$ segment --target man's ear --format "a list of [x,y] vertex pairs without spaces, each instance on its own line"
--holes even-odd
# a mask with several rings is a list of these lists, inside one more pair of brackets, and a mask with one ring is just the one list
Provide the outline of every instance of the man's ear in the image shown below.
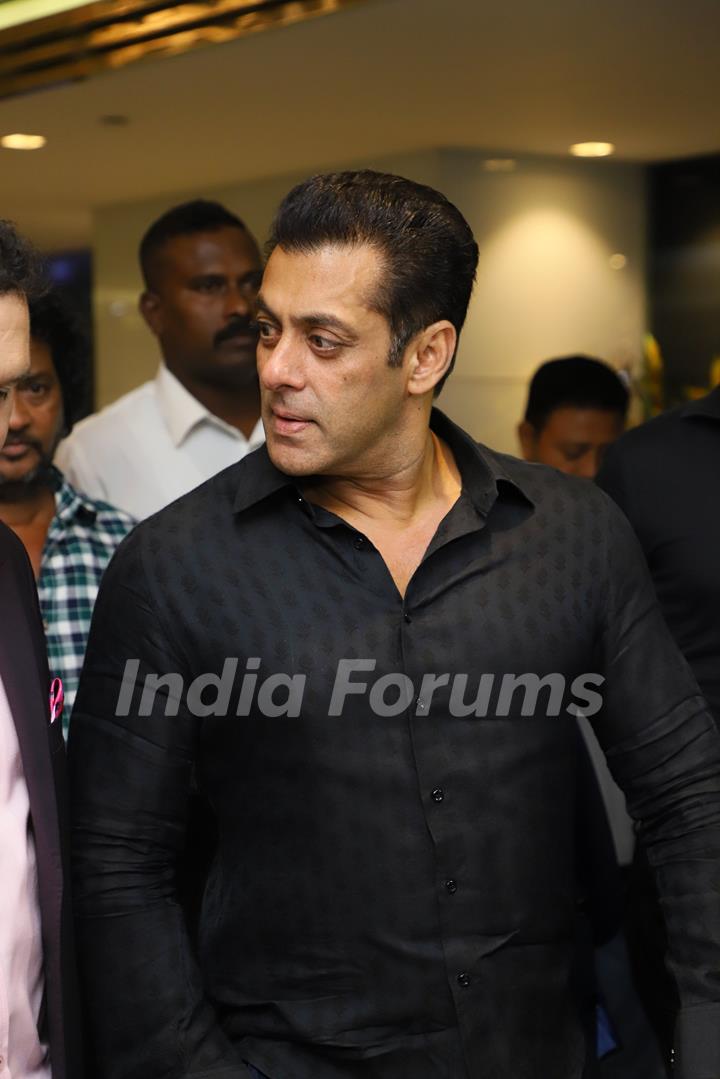
[[524,419],[517,427],[517,432],[523,459],[530,462],[537,460],[536,451],[537,432],[531,423]]
[[453,325],[447,320],[441,320],[425,328],[416,338],[411,348],[408,376],[408,391],[413,395],[421,396],[433,390],[450,368],[457,344],[457,333]]
[[153,334],[159,336],[162,326],[162,311],[160,298],[156,294],[149,291],[144,291],[140,296],[138,305],[140,313]]

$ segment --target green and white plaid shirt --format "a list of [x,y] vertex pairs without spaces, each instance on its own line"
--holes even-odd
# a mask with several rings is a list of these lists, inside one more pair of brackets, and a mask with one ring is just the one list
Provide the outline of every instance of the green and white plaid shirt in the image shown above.
[[62,728],[66,734],[84,657],[93,608],[103,573],[118,544],[136,523],[132,517],[104,502],[95,500],[75,490],[58,470],[53,469],[56,512],[49,528],[43,551],[38,587],[38,593],[45,631],[51,675],[60,677],[63,683],[65,703]]

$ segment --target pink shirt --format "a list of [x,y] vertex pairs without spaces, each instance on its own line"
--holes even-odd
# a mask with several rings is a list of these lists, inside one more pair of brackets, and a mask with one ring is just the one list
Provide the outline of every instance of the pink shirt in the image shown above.
[[38,1035],[38,1022],[44,987],[40,913],[38,903],[36,858],[31,826],[29,801],[15,725],[3,684],[0,678],[0,1079],[51,1079],[48,1051]]

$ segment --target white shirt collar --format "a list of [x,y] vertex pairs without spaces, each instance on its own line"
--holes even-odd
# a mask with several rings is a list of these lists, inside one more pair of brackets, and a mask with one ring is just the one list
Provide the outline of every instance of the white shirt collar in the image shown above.
[[165,363],[161,361],[155,380],[155,386],[158,408],[175,447],[179,447],[195,427],[204,423],[208,423],[223,431],[244,445],[255,448],[264,442],[264,429],[259,418],[248,440],[239,430],[213,414],[188,391],[174,374],[170,372]]

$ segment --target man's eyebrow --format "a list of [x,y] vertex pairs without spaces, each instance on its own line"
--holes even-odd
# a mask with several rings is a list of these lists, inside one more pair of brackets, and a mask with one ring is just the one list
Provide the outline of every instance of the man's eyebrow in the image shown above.
[[592,448],[593,443],[589,442],[579,442],[565,441],[558,444],[563,451],[584,452]]
[[356,337],[355,331],[346,323],[334,316],[326,313],[316,312],[297,317],[292,320],[295,325],[320,325],[329,329],[333,329],[344,335],[354,338]]
[[200,282],[210,280],[227,280],[227,274],[219,271],[203,271],[192,275],[189,279],[190,283]]
[[274,321],[279,324],[280,320],[267,303],[261,292],[259,292],[256,298],[255,303],[256,312],[262,310],[262,312],[270,317]]
[[[356,333],[349,325],[331,314],[320,312],[311,312],[303,315],[292,317],[291,321],[293,325],[302,326],[320,325],[335,330],[348,337],[355,339]],[[274,313],[260,292],[256,301],[256,309],[267,315],[279,325],[281,321],[278,315]]]
[[27,371],[1,383],[0,386],[3,390],[8,390],[15,387],[19,383],[29,378],[30,376],[29,368]]

